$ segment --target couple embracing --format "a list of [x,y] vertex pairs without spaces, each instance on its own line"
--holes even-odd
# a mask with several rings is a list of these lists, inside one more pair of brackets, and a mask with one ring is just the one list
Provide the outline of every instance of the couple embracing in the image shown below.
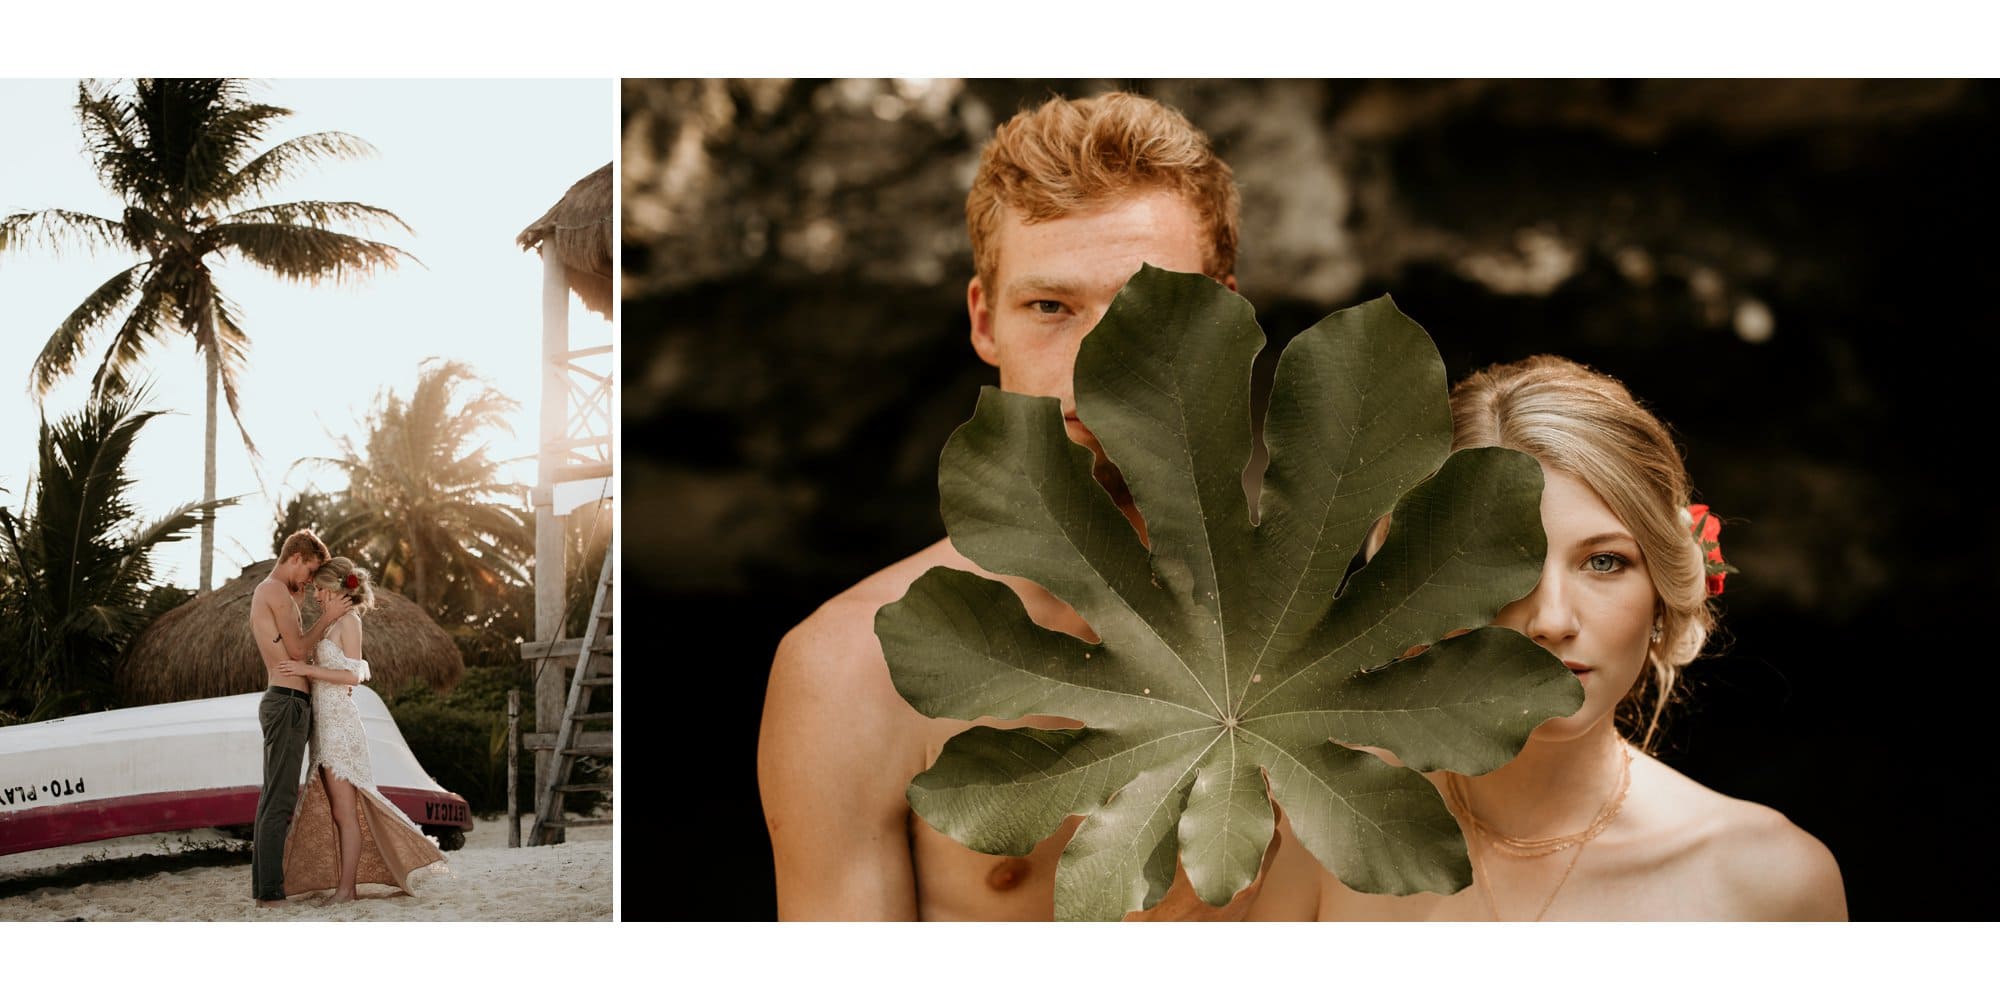
[[[355,899],[357,882],[394,885],[407,894],[409,872],[444,860],[436,845],[374,786],[365,733],[352,699],[352,687],[370,678],[367,662],[362,657],[362,616],[376,605],[368,573],[345,557],[333,557],[315,533],[302,529],[284,539],[275,567],[254,590],[249,621],[270,682],[258,709],[263,738],[263,778],[253,833],[253,895],[260,907],[283,904],[289,895],[334,888],[334,902]],[[310,589],[322,612],[310,630],[303,629],[300,605]],[[302,786],[298,778],[308,747],[312,766]]]

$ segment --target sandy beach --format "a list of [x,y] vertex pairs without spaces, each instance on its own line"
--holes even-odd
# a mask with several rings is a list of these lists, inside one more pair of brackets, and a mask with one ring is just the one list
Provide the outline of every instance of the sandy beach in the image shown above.
[[445,871],[435,867],[412,874],[413,896],[404,896],[392,887],[362,885],[356,902],[331,905],[325,892],[295,896],[286,907],[258,908],[249,898],[250,844],[209,829],[129,837],[0,856],[0,921],[608,921],[613,917],[612,827],[584,827],[570,832],[569,843],[547,847],[507,848],[505,815],[477,819],[463,849],[446,853]]

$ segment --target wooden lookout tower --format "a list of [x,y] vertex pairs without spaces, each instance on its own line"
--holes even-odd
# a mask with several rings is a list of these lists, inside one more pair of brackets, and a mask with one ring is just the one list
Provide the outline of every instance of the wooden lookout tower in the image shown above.
[[574,183],[550,209],[519,234],[521,247],[539,252],[544,263],[541,409],[537,480],[531,494],[535,515],[535,642],[522,644],[522,656],[534,670],[536,730],[524,743],[536,751],[535,790],[536,819],[530,844],[560,843],[565,826],[610,822],[605,819],[565,823],[562,806],[564,793],[610,790],[611,782],[571,784],[572,764],[580,757],[612,757],[611,713],[590,711],[590,691],[612,683],[614,610],[611,549],[590,599],[590,614],[581,635],[565,636],[566,516],[581,505],[612,497],[615,367],[611,344],[573,349],[568,330],[569,296],[573,291],[591,311],[612,320],[615,291],[612,250],[613,169],[609,163]]

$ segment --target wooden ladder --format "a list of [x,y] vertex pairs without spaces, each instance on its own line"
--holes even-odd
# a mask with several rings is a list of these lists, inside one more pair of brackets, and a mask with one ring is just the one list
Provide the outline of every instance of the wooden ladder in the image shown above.
[[559,832],[570,828],[611,824],[609,817],[565,819],[562,810],[565,792],[612,791],[611,781],[571,784],[572,765],[578,756],[612,758],[612,730],[583,731],[583,723],[612,719],[613,712],[588,712],[589,689],[613,685],[614,669],[610,631],[613,621],[612,559],[607,552],[583,637],[522,645],[524,660],[551,659],[563,664],[575,657],[564,714],[553,735],[538,733],[527,736],[523,744],[533,750],[552,750],[555,754],[543,781],[537,784],[535,800],[536,813],[528,844],[539,846],[558,842]]

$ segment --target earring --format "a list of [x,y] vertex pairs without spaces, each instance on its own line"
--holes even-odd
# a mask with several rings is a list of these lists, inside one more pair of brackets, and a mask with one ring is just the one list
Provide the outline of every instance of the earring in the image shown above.
[[1659,643],[1662,637],[1663,630],[1662,621],[1657,617],[1652,626],[1650,634],[1650,642],[1654,644]]

